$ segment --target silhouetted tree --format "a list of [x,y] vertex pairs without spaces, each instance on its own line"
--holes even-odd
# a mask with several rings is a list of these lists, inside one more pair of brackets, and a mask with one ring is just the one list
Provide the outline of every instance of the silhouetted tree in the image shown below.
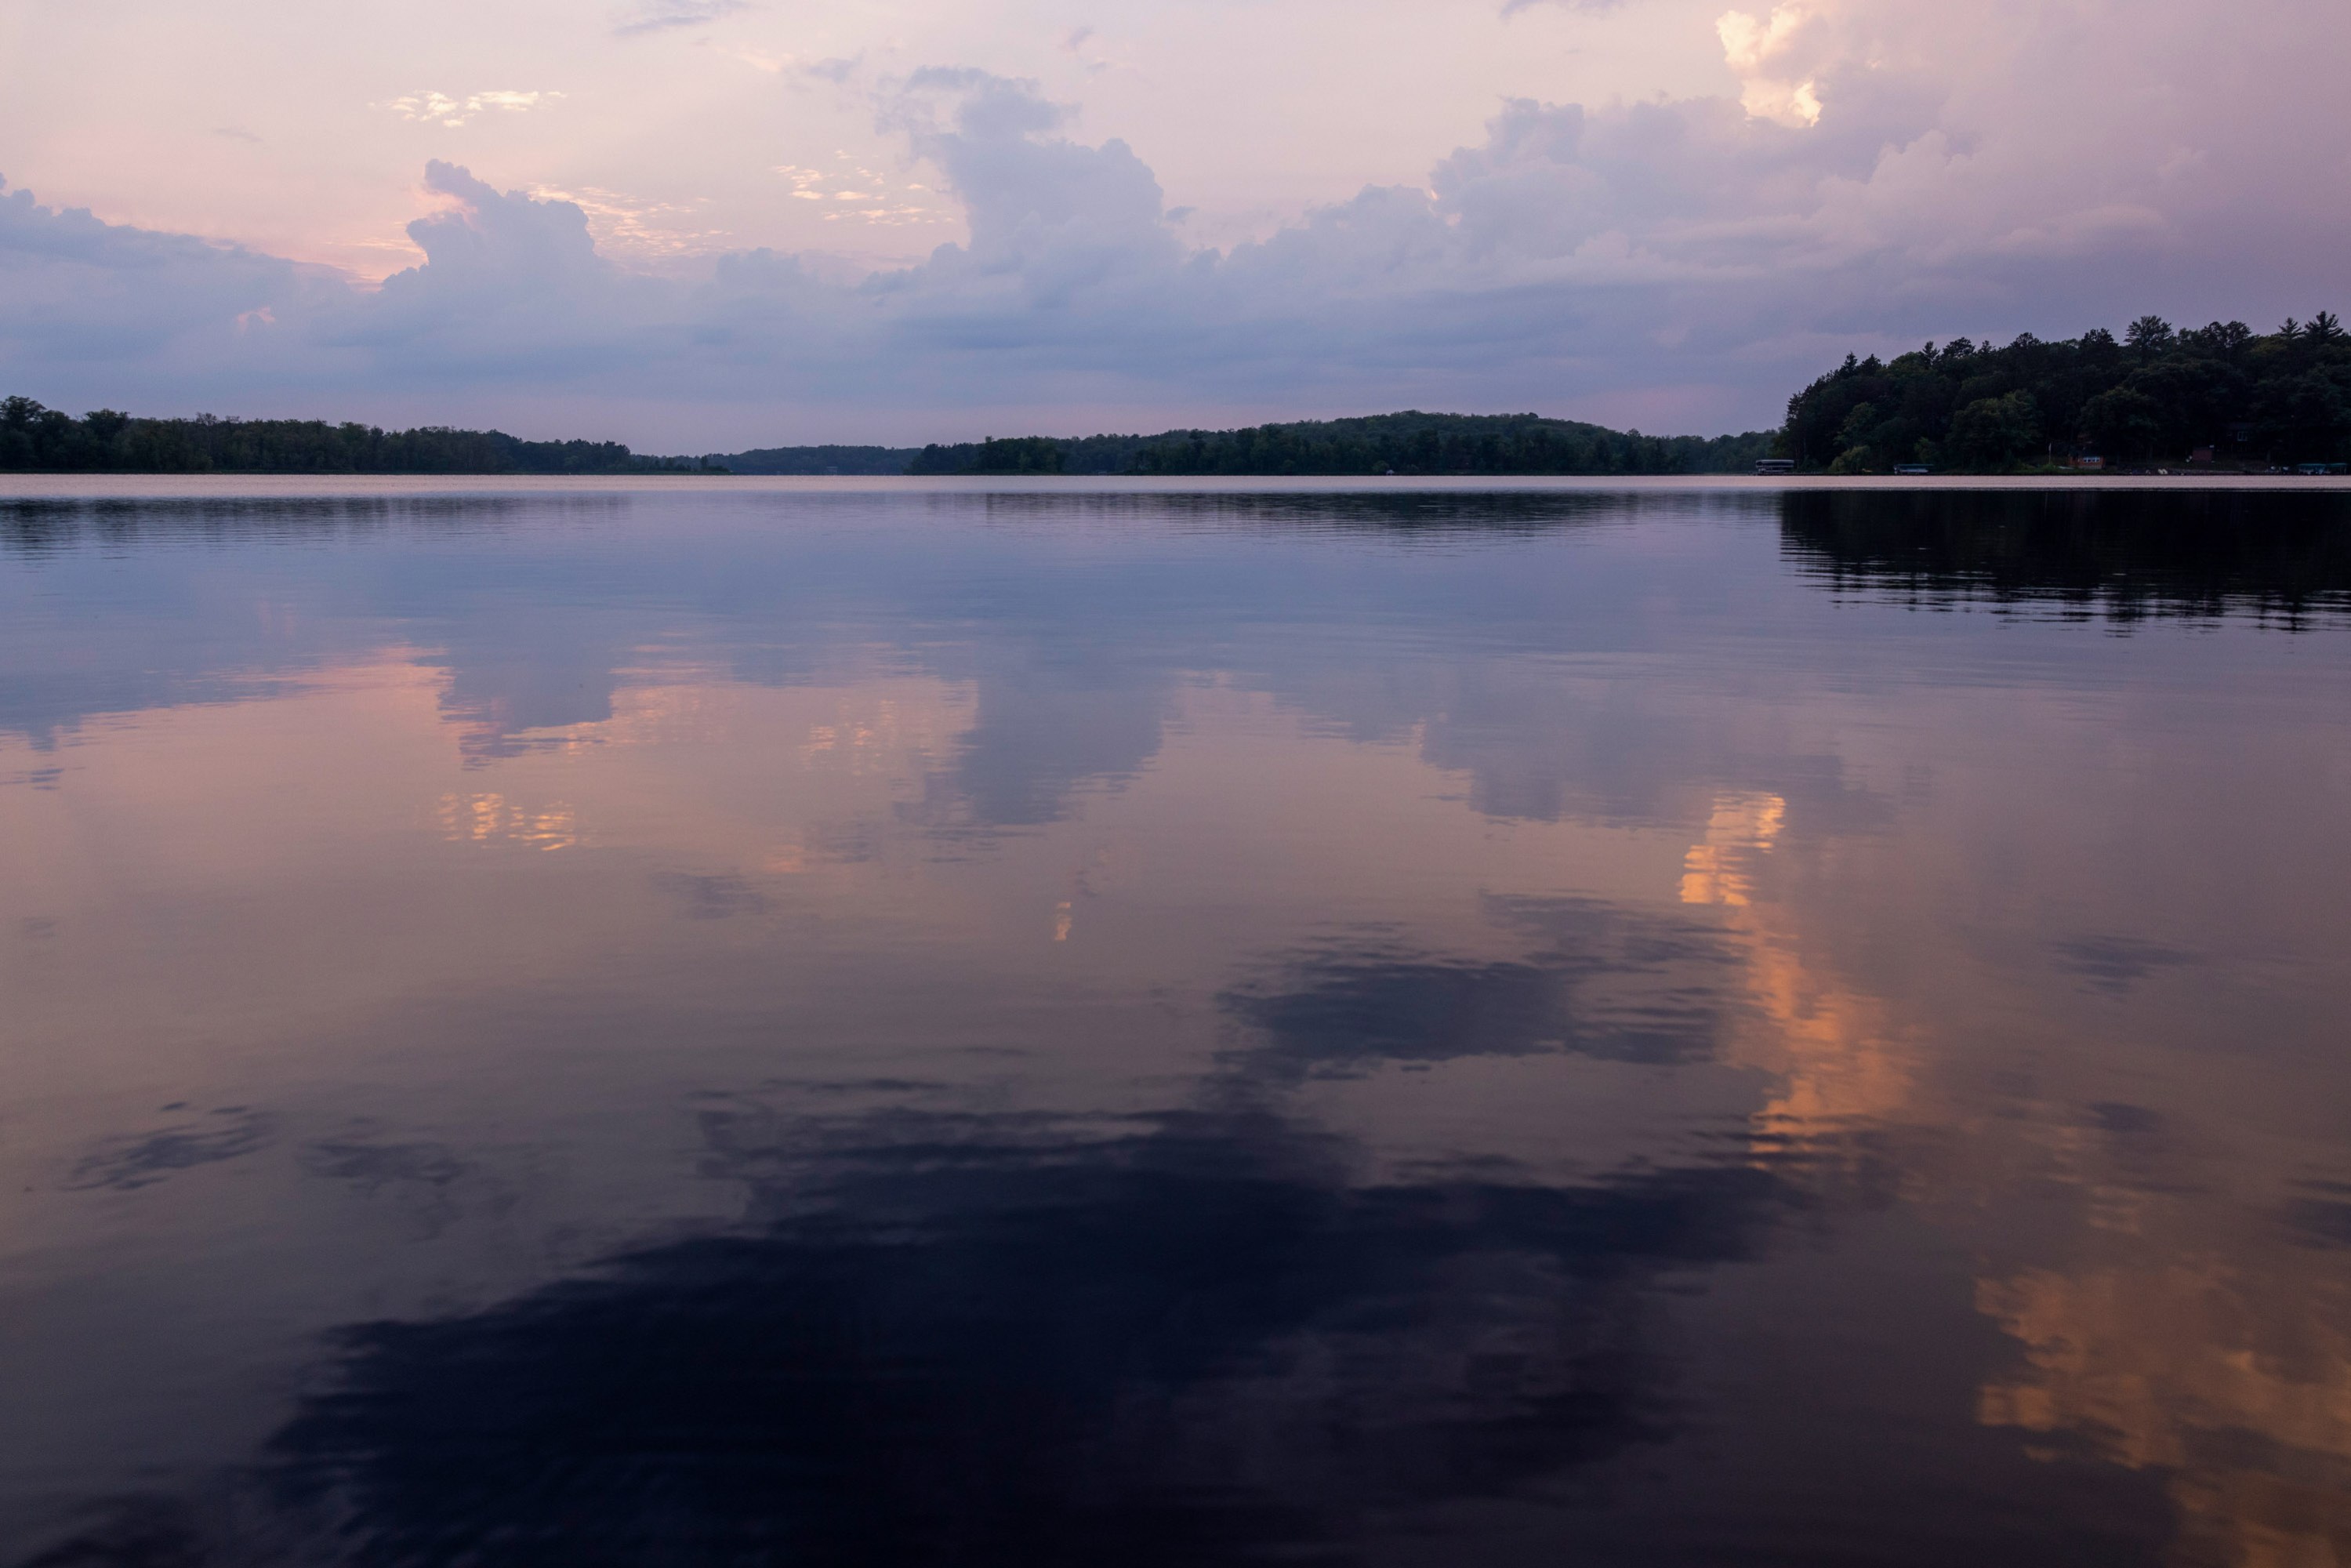
[[191,419],[144,419],[105,408],[78,419],[22,396],[0,399],[0,471],[336,474],[448,473],[594,474],[694,471],[707,465],[697,460],[638,456],[620,443],[525,441],[497,431],[480,432],[437,427],[390,432],[359,423],[286,420],[250,421],[200,415]]
[[2147,315],[2137,319],[2126,328],[2124,340],[2126,345],[2145,358],[2152,358],[2169,350],[2176,343],[2176,334],[2171,325],[2158,316]]
[[2239,461],[2286,463],[2351,458],[2351,338],[2333,313],[2321,311],[2307,324],[2292,319],[2266,337],[2234,320],[2179,331],[2152,314],[2130,323],[2121,343],[2101,328],[2061,342],[2022,334],[2001,349],[1960,338],[1939,349],[1932,343],[1884,363],[1853,355],[1791,399],[1777,444],[1781,454],[1813,469],[1861,473],[1914,461],[1992,472],[2032,462],[2051,446],[2065,456],[2089,452],[2119,461],[2182,460],[2199,447],[2233,453]]
[[1216,431],[1174,431],[1152,436],[1101,435],[1073,440],[1036,437],[926,447],[914,456],[908,471],[918,474],[1049,473],[1338,476],[1342,475],[1662,474],[1745,471],[1771,451],[1772,437],[1767,431],[1719,437],[1660,437],[1528,414],[1486,416],[1405,412],[1391,414]]
[[2030,392],[2011,392],[1996,398],[1987,397],[1970,402],[1954,415],[1948,447],[1957,459],[1971,468],[2001,469],[2013,465],[2040,452],[2043,437],[2039,410]]

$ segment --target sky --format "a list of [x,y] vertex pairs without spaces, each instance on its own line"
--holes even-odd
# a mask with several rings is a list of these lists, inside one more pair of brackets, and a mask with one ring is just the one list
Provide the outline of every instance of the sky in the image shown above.
[[1420,408],[1553,414],[1671,434],[1773,426],[1789,393],[1847,353],[2119,326],[2144,313],[2254,324],[2351,305],[2351,116],[2336,76],[2351,25],[2338,0],[0,0],[0,388],[61,407],[494,425],[528,436],[589,435],[658,451],[1163,429]]

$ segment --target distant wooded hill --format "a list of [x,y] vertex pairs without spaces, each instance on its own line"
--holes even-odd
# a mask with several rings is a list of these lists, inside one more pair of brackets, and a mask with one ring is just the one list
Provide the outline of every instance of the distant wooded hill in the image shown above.
[[640,456],[618,443],[525,441],[504,434],[432,427],[398,431],[323,421],[141,418],[102,409],[78,419],[20,396],[0,401],[0,471],[350,474],[581,474],[726,472],[755,475],[1614,476],[1742,473],[1768,455],[1792,459],[1801,471],[1869,474],[1912,463],[1959,472],[2011,472],[2097,455],[2110,465],[2190,460],[2240,467],[2351,461],[2351,334],[2327,311],[2262,335],[2236,321],[2179,330],[2154,315],[2134,321],[2119,340],[2101,328],[2059,342],[2022,335],[2000,348],[1959,339],[1881,360],[1853,357],[1791,398],[1782,429],[1717,437],[1658,436],[1539,416],[1405,413],[1224,429],[1061,438],[1033,435],[915,448],[841,444],[775,447],[695,458]]
[[342,474],[578,474],[726,472],[755,475],[1583,475],[1694,474],[1743,471],[1771,450],[1771,432],[1714,438],[1655,436],[1532,415],[1474,416],[1409,412],[1368,417],[1228,429],[1061,438],[1029,436],[914,448],[834,444],[768,448],[695,458],[642,456],[619,443],[526,441],[505,434],[435,427],[390,431],[354,423],[214,418],[155,419],[101,409],[78,419],[26,398],[0,400],[0,471]]
[[590,475],[698,471],[696,460],[641,456],[618,443],[526,441],[496,431],[479,432],[436,426],[392,432],[354,423],[330,424],[323,421],[139,418],[107,409],[78,419],[22,396],[0,400],[0,471],[154,473]]
[[1864,474],[1910,462],[1968,472],[2001,472],[2096,455],[2107,464],[2184,463],[2201,448],[2216,465],[2262,466],[2351,460],[2351,338],[2332,313],[2321,311],[2307,324],[2290,319],[2268,335],[2234,321],[2180,330],[2155,315],[2133,322],[2120,341],[2101,328],[2059,342],[2022,335],[2001,348],[1959,339],[1938,349],[1933,343],[1887,361],[1853,358],[1791,398],[1778,453],[1809,470]]
[[1745,471],[1771,450],[1769,431],[1718,437],[1656,436],[1533,415],[1460,415],[1408,411],[1382,415],[1219,430],[1175,430],[1154,434],[1106,434],[1072,438],[1030,436],[915,448],[831,446],[775,448],[712,456],[704,461],[740,473],[768,474],[1367,476],[1704,474]]

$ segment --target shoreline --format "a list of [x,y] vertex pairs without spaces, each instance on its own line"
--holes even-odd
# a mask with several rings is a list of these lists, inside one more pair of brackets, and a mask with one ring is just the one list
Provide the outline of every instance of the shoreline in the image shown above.
[[1776,492],[2187,492],[2351,494],[2351,476],[2268,475],[1885,476],[1698,475],[1675,476],[1107,476],[357,475],[277,475],[0,474],[1,502],[621,494],[674,492],[758,494],[1249,494]]

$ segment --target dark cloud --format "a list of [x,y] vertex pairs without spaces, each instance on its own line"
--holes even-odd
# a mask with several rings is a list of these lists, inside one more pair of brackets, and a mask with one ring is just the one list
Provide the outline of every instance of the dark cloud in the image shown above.
[[189,1169],[236,1160],[266,1145],[274,1125],[266,1114],[244,1106],[229,1106],[190,1116],[152,1132],[103,1141],[77,1161],[65,1185],[73,1189],[107,1188],[127,1191],[151,1186]]

